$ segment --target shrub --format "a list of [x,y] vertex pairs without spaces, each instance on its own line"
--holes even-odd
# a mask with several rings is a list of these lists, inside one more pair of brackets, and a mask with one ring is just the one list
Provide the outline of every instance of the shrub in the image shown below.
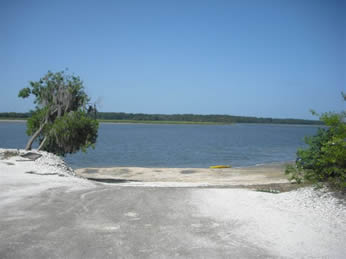
[[320,120],[324,122],[327,128],[320,128],[315,136],[305,138],[305,143],[308,144],[308,148],[304,149],[299,149],[297,152],[297,159],[294,166],[287,166],[285,171],[290,180],[294,180],[298,183],[307,182],[311,182],[316,184],[327,183],[333,187],[345,190],[346,188],[346,119],[346,112],[344,111],[340,113],[333,113],[331,112],[325,113],[320,116]]

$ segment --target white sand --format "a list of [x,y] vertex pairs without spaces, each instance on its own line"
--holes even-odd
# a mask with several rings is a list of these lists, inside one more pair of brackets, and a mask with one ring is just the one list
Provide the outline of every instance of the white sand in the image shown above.
[[213,218],[222,224],[233,223],[240,223],[233,233],[220,233],[218,234],[231,243],[234,236],[252,242],[260,247],[265,248],[281,256],[291,258],[301,258],[305,257],[314,258],[345,258],[346,254],[346,207],[329,193],[321,191],[316,191],[311,188],[305,188],[295,191],[278,194],[264,193],[238,189],[213,189],[203,190],[197,189],[192,192],[191,203],[199,209],[201,214],[209,218]]
[[288,179],[284,172],[286,164],[282,163],[264,165],[240,168],[227,168],[221,169],[199,168],[154,168],[132,167],[89,168],[76,169],[76,174],[86,178],[100,180],[107,179],[130,181],[121,185],[128,186],[152,186],[175,187],[184,186],[182,187],[209,186],[224,186],[247,185],[269,184],[276,183],[289,183]]
[[[194,206],[198,211],[198,215],[211,219],[226,227],[217,234],[228,243],[233,240],[239,240],[249,241],[259,247],[265,248],[282,257],[297,258],[310,257],[345,258],[346,252],[346,205],[329,193],[321,191],[316,191],[311,188],[305,188],[285,193],[276,194],[257,192],[245,189],[214,189],[194,188],[188,191],[189,197],[187,206]],[[26,197],[36,195],[45,190],[52,188],[63,188],[62,192],[95,188],[95,183],[73,176],[74,172],[58,157],[45,152],[40,152],[43,156],[35,161],[17,161],[24,160],[19,155],[3,159],[4,149],[0,149],[0,209]],[[129,185],[146,186],[144,185],[165,187],[174,186],[192,186],[202,184],[197,182],[155,182],[149,181],[145,183],[134,183]],[[227,224],[238,226],[230,232]],[[114,188],[115,184],[103,186],[107,188]],[[18,153],[25,153],[21,149]],[[96,191],[93,195],[97,195]]]
[[[43,191],[51,188],[66,187],[68,191],[76,190],[86,188],[91,188],[95,185],[89,181],[74,176],[73,170],[66,165],[59,157],[46,152],[33,150],[33,152],[42,154],[42,156],[35,161],[31,161],[18,155],[25,154],[27,151],[12,149],[0,149],[0,208],[10,203],[24,198],[28,196],[35,195]],[[6,159],[3,157],[5,151],[18,152],[17,156],[13,156]]]

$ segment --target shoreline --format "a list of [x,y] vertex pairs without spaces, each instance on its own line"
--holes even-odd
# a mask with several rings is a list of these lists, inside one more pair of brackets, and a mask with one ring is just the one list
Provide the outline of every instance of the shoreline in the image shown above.
[[[284,172],[286,165],[293,162],[281,162],[268,164],[243,167],[215,169],[209,168],[167,168],[159,167],[155,168],[139,167],[94,167],[74,169],[76,175],[89,180],[109,184],[113,184],[131,186],[169,187],[207,187],[234,188],[238,187],[241,188],[254,186],[259,188],[261,185],[269,187],[275,186],[280,189],[287,190],[291,190],[290,185],[296,187],[288,179]],[[284,188],[279,188],[280,184]]]
[[[137,168],[158,169],[197,169],[213,169],[209,167],[190,167],[184,166],[186,167],[181,167],[177,166],[177,167],[156,166],[149,166],[123,165],[113,165],[111,166],[94,166],[82,167],[78,167],[72,168],[75,170],[92,168],[93,169],[98,169],[119,168]],[[246,168],[272,166],[278,166],[282,165],[291,164],[295,162],[295,160],[289,160],[285,161],[280,161],[264,163],[252,164],[253,165],[236,166],[232,166],[228,168],[222,168],[225,169],[237,169]]]
[[228,168],[224,168],[218,169],[207,167],[178,167],[180,166],[175,167],[155,166],[137,166],[133,165],[127,166],[128,165],[120,166],[122,165],[106,166],[99,166],[79,167],[73,168],[74,170],[89,169],[101,169],[122,168],[135,168],[154,169],[152,170],[159,169],[182,169],[180,170],[189,169],[193,169],[197,170],[202,169],[202,170],[207,169],[213,169],[217,170],[226,169],[240,169],[268,167],[283,166],[288,164],[292,164],[296,161],[294,160],[286,160],[288,161],[271,162],[265,163],[261,163],[249,165],[239,166],[231,166]]
[[[108,183],[119,185],[163,187],[216,187],[225,188],[230,187],[234,188],[238,187],[242,188],[248,186],[273,185],[277,186],[281,184],[285,186],[291,185],[284,172],[286,165],[293,162],[277,162],[266,164],[242,167],[214,169],[215,168],[167,168],[159,167],[155,168],[137,167],[107,167],[99,168],[95,167],[89,168],[72,169],[59,157],[49,153],[42,151],[33,150],[30,152],[20,149],[4,149],[0,148],[0,166],[5,170],[12,170],[24,173],[29,177],[30,174],[45,175],[51,175],[66,176],[69,174],[80,179],[90,180],[93,182]],[[36,161],[29,160],[21,158],[21,155],[33,152],[39,154],[40,158]],[[47,166],[51,164],[55,166]]]
[[3,122],[25,122],[28,120],[26,119],[12,119],[14,120],[10,119],[0,119],[0,123]]
[[[100,124],[118,124],[129,125],[133,124],[144,125],[192,125],[213,126],[242,125],[260,125],[283,126],[306,126],[323,127],[326,125],[320,124],[307,124],[275,123],[255,123],[257,122],[251,123],[246,122],[244,123],[239,122],[229,123],[208,122],[178,121],[137,121],[117,120],[119,121],[113,120],[98,120]],[[4,119],[0,118],[0,123],[3,122],[26,122],[27,120],[26,118],[20,119]]]

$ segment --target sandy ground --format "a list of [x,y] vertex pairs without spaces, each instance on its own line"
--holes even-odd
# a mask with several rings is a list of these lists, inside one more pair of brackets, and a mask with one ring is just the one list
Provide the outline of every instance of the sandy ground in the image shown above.
[[[73,176],[74,172],[57,157],[43,152],[43,156],[35,161],[28,161],[19,156],[3,157],[4,150],[0,150],[0,258],[202,258],[275,258],[279,257],[294,258],[345,258],[346,250],[346,206],[343,200],[338,199],[330,192],[314,190],[310,187],[277,194],[258,192],[246,189],[226,188],[181,188],[184,184],[178,181],[173,182],[177,187],[161,187],[170,182],[161,180],[155,183],[151,180],[139,186],[126,182],[115,182],[110,183],[93,182]],[[229,181],[234,184],[242,169],[235,169],[234,174],[226,170],[209,173],[231,174]],[[246,172],[255,183],[255,169]],[[188,173],[182,175],[204,174],[208,176],[207,172]],[[268,181],[262,175],[259,180]]]
[[[66,187],[71,191],[80,189],[93,187],[95,185],[89,181],[74,176],[74,172],[57,157],[51,154],[44,152],[39,152],[44,156],[35,161],[29,161],[31,160],[18,156],[21,154],[25,154],[26,152],[22,150],[8,149],[9,150],[0,149],[0,209],[8,204],[24,199],[29,196],[37,195],[41,192],[49,189],[61,187]],[[6,158],[4,157],[5,151],[8,151],[18,153],[17,156],[13,156]]]
[[285,163],[272,164],[240,168],[225,168],[221,169],[199,168],[153,168],[131,167],[90,168],[84,168],[75,170],[76,174],[88,179],[106,182],[110,182],[127,183],[127,185],[142,186],[140,185],[151,186],[210,186],[221,187],[245,185],[264,185],[276,183],[290,183],[284,173],[285,167]]

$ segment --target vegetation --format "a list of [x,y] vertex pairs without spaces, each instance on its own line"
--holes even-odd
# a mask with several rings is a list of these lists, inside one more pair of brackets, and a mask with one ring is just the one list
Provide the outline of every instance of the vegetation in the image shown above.
[[31,112],[31,115],[27,121],[27,133],[30,137],[25,149],[30,150],[35,140],[39,140],[39,150],[41,149],[61,155],[68,153],[74,153],[81,149],[84,151],[96,142],[98,127],[98,123],[96,119],[91,117],[94,112],[94,108],[87,104],[90,100],[84,90],[83,83],[78,76],[68,75],[64,71],[55,73],[49,72],[37,82],[31,81],[29,87],[22,89],[19,93],[18,97],[26,98],[32,94],[35,98],[34,102],[36,105],[36,110]]
[[119,121],[123,120],[144,121],[163,121],[167,122],[171,121],[180,122],[216,123],[220,124],[243,123],[265,123],[288,124],[313,124],[317,125],[322,123],[319,121],[312,120],[290,119],[280,119],[266,118],[248,117],[242,116],[220,115],[207,115],[185,114],[175,114],[171,115],[161,114],[153,114],[131,113],[102,112],[97,112],[97,119],[108,120],[115,120]]
[[98,119],[99,122],[112,123],[122,123],[141,124],[178,124],[205,125],[218,125],[223,124],[225,123],[207,122],[201,122],[195,121],[197,122],[189,121],[160,121],[142,120],[108,120]]
[[[323,122],[316,120],[288,119],[260,118],[254,117],[239,116],[225,115],[205,115],[183,114],[166,115],[164,114],[153,114],[131,113],[102,112],[97,112],[97,119],[103,122],[138,123],[165,124],[221,124],[244,123],[258,123],[281,124],[292,124],[315,125],[321,125]],[[14,113],[0,113],[0,118],[6,119],[13,118],[28,118],[33,114],[26,113],[22,113],[18,114]]]
[[0,114],[0,119],[12,120],[21,119],[27,119],[31,117],[32,115],[32,113],[31,112],[27,113],[23,113],[9,112],[3,112],[1,113]]
[[[307,182],[312,182],[321,185],[321,183],[327,183],[333,187],[345,190],[346,188],[346,111],[339,113],[330,112],[320,115],[320,120],[323,121],[328,128],[324,129],[320,128],[315,136],[310,137],[306,137],[305,141],[308,145],[308,149],[299,149],[297,152],[297,159],[295,165],[287,166],[286,173],[290,178],[298,183]],[[345,102],[346,101],[346,97],[344,93],[342,93]],[[314,111],[313,114],[317,114]]]

